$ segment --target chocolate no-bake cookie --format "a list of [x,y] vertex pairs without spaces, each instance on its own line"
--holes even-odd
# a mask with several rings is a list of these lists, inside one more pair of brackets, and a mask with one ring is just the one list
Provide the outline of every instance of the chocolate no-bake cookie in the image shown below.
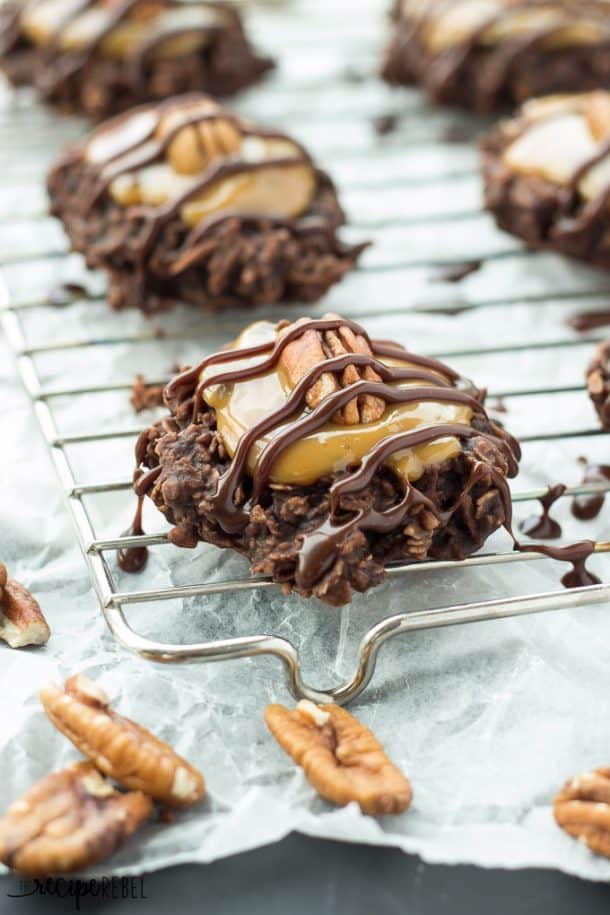
[[338,606],[383,580],[388,562],[463,558],[476,551],[501,524],[510,525],[511,502],[507,479],[518,471],[519,445],[485,413],[484,394],[440,362],[410,353],[398,345],[369,339],[363,327],[331,314],[320,320],[272,323],[261,321],[247,327],[233,344],[172,379],[164,394],[170,415],[143,432],[138,440],[135,490],[141,499],[147,493],[173,526],[169,539],[178,546],[193,547],[200,541],[234,549],[248,557],[253,573],[269,575],[284,587]]
[[591,399],[598,415],[602,426],[606,431],[610,431],[610,341],[605,341],[598,346],[596,353],[587,370],[586,377],[587,388]]
[[610,20],[607,1],[599,0],[562,0],[555,2],[540,0],[397,0],[393,13],[393,33],[383,66],[383,78],[394,84],[420,84],[434,102],[455,105],[480,112],[486,112],[514,105],[532,97],[550,93],[593,90],[610,86]]
[[74,249],[84,254],[89,267],[105,269],[110,279],[109,301],[113,308],[137,307],[150,313],[178,300],[217,310],[235,304],[248,306],[285,300],[314,301],[354,266],[365,245],[347,246],[335,234],[344,219],[331,178],[317,168],[305,150],[288,136],[253,125],[203,95],[187,95],[154,105],[141,107],[102,124],[83,143],[67,152],[48,176],[52,213],[62,219]]
[[247,39],[239,14],[230,4],[200,0],[33,0],[0,4],[0,68],[14,85],[33,84],[42,99],[56,104],[64,110],[85,114],[97,121],[149,100],[158,100],[189,91],[204,91],[216,96],[228,96],[255,82],[274,65],[270,60],[257,55]]
[[592,93],[548,97],[526,103],[515,118],[502,123],[481,142],[485,190],[485,206],[493,213],[499,226],[526,241],[531,247],[551,250],[582,259],[604,268],[610,267],[610,93],[599,91]]

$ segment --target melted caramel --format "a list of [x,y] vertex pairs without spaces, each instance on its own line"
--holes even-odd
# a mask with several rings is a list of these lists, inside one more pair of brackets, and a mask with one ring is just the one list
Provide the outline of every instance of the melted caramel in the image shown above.
[[[324,476],[358,464],[377,443],[392,435],[436,423],[470,423],[473,411],[464,405],[447,403],[390,404],[378,422],[349,426],[328,423],[317,432],[306,436],[289,446],[274,463],[270,479],[277,484],[309,485]],[[204,391],[204,400],[216,410],[218,429],[229,454],[233,457],[239,438],[259,421],[284,404],[293,389],[280,365],[276,369],[260,377],[240,383],[215,386]],[[450,436],[398,452],[388,459],[388,465],[406,479],[414,481],[420,478],[428,467],[438,465],[460,453],[462,446],[458,440]],[[277,331],[275,324],[261,321],[248,326],[231,347],[243,348],[276,339]],[[258,441],[248,455],[248,472],[252,474],[264,445],[286,428],[286,423]],[[262,356],[223,364],[223,371],[255,365],[266,357]],[[391,365],[409,367],[409,363],[385,357],[379,360]],[[201,374],[202,380],[216,372],[213,366]],[[402,381],[399,386],[407,387]]]

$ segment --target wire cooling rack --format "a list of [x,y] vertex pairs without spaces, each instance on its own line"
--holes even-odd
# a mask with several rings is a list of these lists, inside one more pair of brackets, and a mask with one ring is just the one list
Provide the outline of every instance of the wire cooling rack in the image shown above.
[[[346,0],[336,0],[331,14],[323,0],[302,1],[279,11],[258,12],[252,19],[259,42],[284,53],[284,71],[237,105],[260,120],[276,120],[285,129],[297,132],[338,179],[355,238],[366,231],[376,242],[342,298],[341,313],[357,320],[380,313],[379,303],[371,298],[370,288],[388,289],[380,311],[436,315],[470,309],[480,311],[482,321],[494,309],[536,302],[542,306],[594,302],[610,292],[610,279],[597,277],[593,285],[576,270],[563,276],[561,288],[548,289],[548,281],[493,296],[461,295],[458,285],[426,283],[431,271],[467,263],[488,268],[512,260],[523,275],[538,258],[486,224],[478,203],[479,186],[471,140],[480,126],[467,118],[427,110],[416,92],[392,94],[373,77],[384,27],[384,3],[374,0],[366,11]],[[115,336],[92,335],[31,343],[24,316],[39,312],[42,319],[69,304],[55,297],[14,293],[7,276],[69,258],[64,238],[47,219],[41,185],[45,168],[65,141],[84,129],[77,121],[63,122],[26,99],[8,102],[0,114],[0,138],[14,138],[11,143],[0,142],[0,189],[6,214],[12,198],[19,203],[18,217],[0,216],[0,238],[6,242],[0,252],[0,319],[59,477],[99,602],[110,631],[123,646],[147,659],[162,663],[207,662],[271,654],[283,661],[288,687],[295,697],[344,703],[356,697],[371,682],[379,649],[391,637],[413,631],[585,606],[610,600],[610,584],[429,608],[390,616],[369,629],[361,640],[354,676],[332,689],[320,690],[304,683],[300,654],[290,640],[272,635],[232,638],[185,645],[157,642],[136,633],[128,621],[129,606],[277,587],[265,577],[196,582],[179,588],[119,590],[114,579],[113,558],[119,548],[161,546],[174,550],[165,533],[100,538],[86,498],[118,493],[132,499],[129,472],[110,481],[82,482],[68,454],[70,446],[136,438],[142,426],[63,433],[54,406],[58,399],[129,391],[133,379],[50,387],[41,379],[38,357],[112,346],[136,347],[156,338],[155,328],[143,324],[134,331],[125,331],[117,315]],[[429,353],[445,360],[551,352],[567,353],[599,339],[593,335],[460,348]],[[391,565],[389,577],[416,576],[431,571],[530,563],[544,558],[539,554],[486,550],[460,563],[446,561]],[[558,396],[583,393],[582,384],[554,386],[544,384],[489,392],[496,399],[543,397],[548,416],[559,411]],[[520,435],[521,443],[543,443],[592,438],[604,433],[592,426]],[[387,140],[376,136],[371,121],[389,110],[409,118],[409,130]],[[568,487],[563,499],[608,492],[610,482]],[[515,504],[538,500],[547,488],[514,491]],[[610,552],[610,542],[598,542],[596,553]],[[469,240],[473,226],[477,227],[475,244]],[[180,340],[180,331],[167,335],[173,341]]]

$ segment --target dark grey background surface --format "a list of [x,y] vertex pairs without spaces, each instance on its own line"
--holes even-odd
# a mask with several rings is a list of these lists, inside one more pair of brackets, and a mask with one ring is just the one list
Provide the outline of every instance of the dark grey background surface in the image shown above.
[[[418,859],[390,849],[326,842],[295,835],[275,845],[204,866],[183,866],[146,876],[141,884],[145,897],[123,901],[81,899],[81,912],[159,915],[203,915],[208,912],[217,915],[362,915],[523,915],[597,915],[610,910],[610,885],[583,882],[556,872],[539,870],[513,871],[486,870],[469,867],[429,867]],[[19,881],[11,878],[0,879],[0,912],[21,915],[35,913],[68,913],[77,911],[76,900],[34,896],[13,899],[7,894],[21,892]]]

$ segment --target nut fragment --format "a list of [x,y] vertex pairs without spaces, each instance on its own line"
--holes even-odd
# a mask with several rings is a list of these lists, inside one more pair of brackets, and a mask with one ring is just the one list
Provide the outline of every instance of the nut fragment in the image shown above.
[[[365,337],[355,334],[348,326],[342,326],[335,330],[320,332],[314,329],[308,330],[287,345],[281,355],[281,363],[290,383],[294,386],[315,366],[332,357],[351,353],[372,354]],[[360,380],[379,382],[380,378],[372,368],[367,366],[360,370],[351,364],[341,374],[339,382],[334,374],[325,372],[306,394],[307,403],[313,409],[330,395]],[[355,425],[361,423],[371,423],[381,418],[385,409],[384,400],[366,393],[353,400],[333,416],[334,422],[346,425]],[[339,318],[334,314],[327,314],[326,319]],[[307,324],[309,319],[301,319],[297,324]]]
[[[158,129],[159,138],[163,139],[177,131],[169,144],[166,152],[167,160],[178,174],[191,175],[202,173],[215,159],[233,154],[239,150],[242,144],[242,134],[233,121],[222,116],[221,109],[215,102],[206,99],[171,109],[163,118]],[[202,120],[195,124],[186,123],[200,114]],[[220,115],[216,118],[206,120],[205,116],[216,112]],[[182,129],[177,130],[181,124],[186,124]]]
[[26,876],[61,874],[90,866],[111,854],[150,817],[153,802],[141,792],[118,793],[89,762],[80,762],[42,779],[10,807],[0,824],[0,861]]
[[4,640],[11,648],[18,648],[35,645],[44,645],[50,637],[51,632],[38,603],[26,588],[8,576],[4,565],[0,564],[0,639]]
[[588,773],[570,779],[556,797],[554,803],[554,814],[557,824],[573,837],[579,840],[594,853],[610,858],[610,768],[600,768]]
[[40,693],[41,701],[50,720],[63,733],[105,774],[130,789],[143,791],[161,803],[174,807],[188,807],[200,801],[206,792],[202,774],[169,746],[140,725],[119,715],[110,708],[107,696],[86,677],[78,675],[66,681],[65,692],[53,685],[45,686]]
[[308,780],[320,795],[331,802],[341,806],[355,800],[365,814],[378,815],[403,812],[409,807],[412,797],[410,782],[387,757],[382,747],[370,730],[363,725],[347,711],[333,704],[318,707],[312,704],[316,713],[327,714],[329,719],[320,718],[300,702],[293,712],[281,705],[270,705],[265,712],[265,720],[271,732],[282,747],[303,770]]

